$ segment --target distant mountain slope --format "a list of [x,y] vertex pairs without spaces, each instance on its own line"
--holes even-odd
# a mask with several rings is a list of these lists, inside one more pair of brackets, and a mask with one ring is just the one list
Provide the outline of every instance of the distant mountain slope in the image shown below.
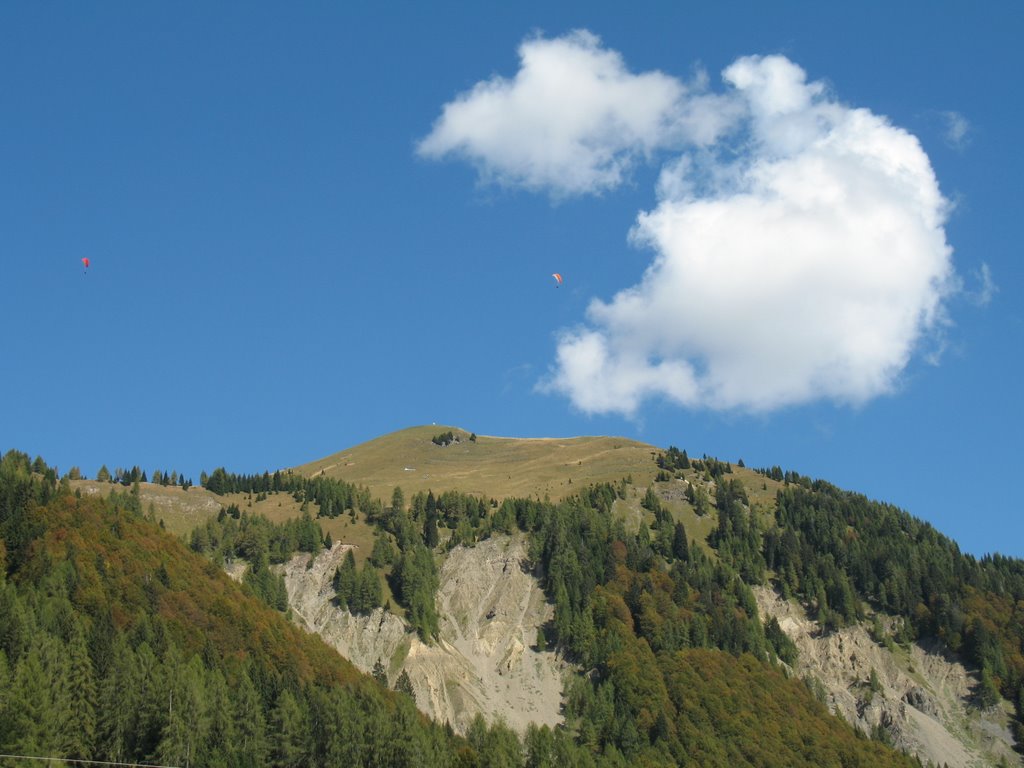
[[[491,498],[526,497],[561,499],[588,485],[604,482],[617,482],[630,474],[639,486],[652,482],[657,471],[653,458],[660,450],[650,445],[617,437],[514,438],[477,435],[474,441],[471,433],[456,427],[429,425],[401,430],[293,469],[307,477],[321,473],[329,477],[368,487],[374,496],[387,500],[396,484],[406,492],[455,490]],[[439,445],[432,440],[449,432],[458,440],[447,445]]]

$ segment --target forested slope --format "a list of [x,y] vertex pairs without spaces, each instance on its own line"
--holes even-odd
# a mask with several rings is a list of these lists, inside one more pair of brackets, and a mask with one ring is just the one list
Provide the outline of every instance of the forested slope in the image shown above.
[[[894,507],[869,500],[862,495],[841,490],[825,482],[799,478],[778,494],[776,512],[778,526],[765,535],[764,548],[767,565],[778,572],[781,589],[800,596],[817,610],[824,625],[833,627],[862,617],[863,603],[905,618],[904,637],[938,637],[954,652],[962,653],[980,669],[979,706],[993,706],[1001,693],[1020,708],[1024,701],[1024,561],[992,555],[979,559],[961,553],[955,542],[937,532],[932,526]],[[1024,735],[1018,718],[1017,741]]]
[[0,746],[7,754],[189,765],[455,765],[476,760],[472,748],[424,719],[407,699],[387,692],[315,638],[290,625],[283,616],[242,591],[217,568],[141,517],[128,492],[105,499],[81,499],[54,481],[52,474],[31,474],[27,457],[11,452],[0,461]]
[[[841,623],[847,590],[856,616],[858,599],[873,600],[826,541],[804,548],[812,534],[784,516],[789,489],[783,482],[776,521],[754,509],[727,465],[707,459],[689,470],[694,510],[717,521],[706,546],[694,546],[678,516],[660,501],[681,477],[680,452],[650,459],[660,481],[644,496],[640,527],[627,529],[616,509],[632,491],[629,481],[586,487],[556,503],[534,498],[496,501],[457,492],[414,494],[410,502],[395,488],[390,507],[361,488],[320,475],[236,476],[219,469],[204,479],[212,492],[289,493],[331,521],[344,514],[377,527],[375,549],[358,573],[352,563],[335,580],[339,604],[357,612],[372,605],[370,579],[387,578],[409,621],[426,643],[436,638],[436,563],[449,548],[521,530],[530,539],[530,561],[555,609],[553,622],[537,635],[538,647],[555,647],[582,670],[565,691],[565,726],[529,728],[521,741],[508,727],[475,720],[464,740],[420,717],[409,698],[388,692],[275,611],[275,578],[267,566],[298,548],[317,553],[324,537],[309,514],[278,529],[234,509],[193,532],[189,548],[145,518],[137,489],[83,500],[40,461],[12,451],[0,461],[0,687],[0,749],[21,754],[210,765],[720,765],[859,766],[911,765],[915,762],[832,717],[804,682],[790,679],[775,660],[795,653],[776,624],[762,622],[748,584],[763,581],[773,567],[793,590]],[[220,560],[247,556],[257,576],[240,587],[222,575]],[[1011,625],[997,623],[986,597],[977,620],[993,624],[993,646],[1003,648]],[[983,578],[957,592],[968,610],[978,595],[1000,596]],[[970,648],[978,647],[979,629],[960,635]]]

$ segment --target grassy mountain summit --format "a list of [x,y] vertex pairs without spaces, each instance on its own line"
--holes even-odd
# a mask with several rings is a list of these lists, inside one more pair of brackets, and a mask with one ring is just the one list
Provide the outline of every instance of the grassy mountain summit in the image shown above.
[[[426,425],[400,430],[292,469],[306,476],[321,475],[368,487],[374,496],[387,499],[396,485],[408,493],[453,490],[499,500],[508,497],[564,498],[591,484],[619,481],[630,474],[636,483],[645,485],[653,480],[657,470],[652,458],[660,452],[657,447],[624,438],[600,436],[560,438],[517,438],[477,435],[454,426]],[[433,440],[449,433],[454,437],[446,446]]]

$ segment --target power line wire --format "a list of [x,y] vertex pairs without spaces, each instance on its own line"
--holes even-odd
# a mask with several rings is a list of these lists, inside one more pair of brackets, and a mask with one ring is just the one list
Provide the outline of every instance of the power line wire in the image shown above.
[[32,760],[52,762],[61,762],[69,764],[86,765],[119,766],[128,766],[134,768],[180,768],[177,766],[169,766],[157,764],[134,762],[119,762],[57,757],[48,757],[24,755],[4,754],[0,754],[0,759],[15,759]]

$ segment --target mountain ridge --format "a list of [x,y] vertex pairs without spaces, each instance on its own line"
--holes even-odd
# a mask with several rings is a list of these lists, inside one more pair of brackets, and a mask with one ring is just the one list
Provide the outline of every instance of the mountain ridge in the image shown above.
[[[508,497],[564,498],[587,484],[618,481],[631,474],[638,483],[652,482],[657,470],[651,458],[663,449],[645,443],[613,436],[533,437],[505,437],[480,435],[458,427],[443,425],[421,425],[396,431],[289,469],[305,476],[321,475],[367,487],[377,497],[387,499],[397,484],[407,492],[456,490],[499,500]],[[433,439],[451,432],[455,440],[447,445],[438,445]]]

